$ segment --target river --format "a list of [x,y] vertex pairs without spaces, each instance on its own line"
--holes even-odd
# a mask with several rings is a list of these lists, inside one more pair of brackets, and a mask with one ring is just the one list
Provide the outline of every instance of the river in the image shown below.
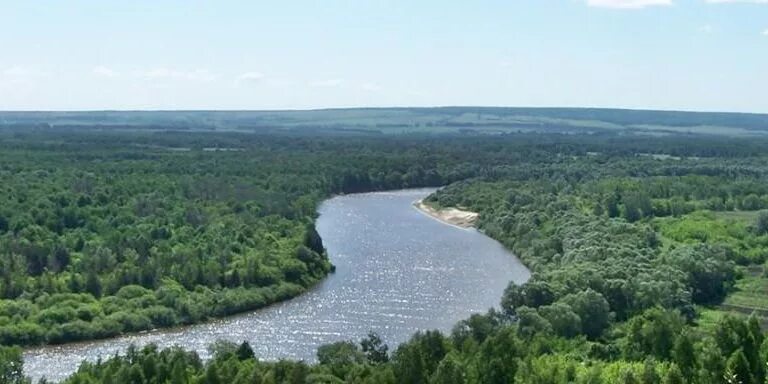
[[237,342],[248,340],[259,358],[269,360],[287,358],[314,361],[317,346],[335,341],[362,338],[370,331],[376,331],[392,349],[419,330],[436,329],[447,331],[459,320],[497,305],[504,289],[511,280],[519,284],[529,279],[529,273],[520,261],[495,241],[473,229],[463,229],[440,222],[413,208],[413,202],[428,195],[435,189],[417,189],[389,192],[346,195],[329,199],[320,206],[317,226],[336,271],[310,292],[288,301],[248,313],[202,324],[121,337],[113,339],[27,349],[24,354],[25,373],[36,380],[43,377],[56,381],[73,372],[82,360],[94,360],[120,353],[133,343],[140,346],[152,343],[165,347],[177,345],[196,351],[204,358],[209,357],[208,346],[219,339]]

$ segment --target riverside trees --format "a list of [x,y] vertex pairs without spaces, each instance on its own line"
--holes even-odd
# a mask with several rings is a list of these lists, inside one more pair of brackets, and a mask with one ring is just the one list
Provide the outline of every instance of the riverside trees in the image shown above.
[[[316,204],[330,194],[428,185],[451,184],[430,198],[443,206],[461,206],[480,213],[479,228],[517,253],[534,274],[527,284],[509,287],[501,300],[501,309],[460,322],[449,335],[425,331],[389,353],[375,337],[359,346],[353,342],[324,347],[319,364],[258,362],[247,353],[220,353],[207,365],[189,351],[147,349],[97,364],[85,364],[69,383],[103,383],[116,376],[132,382],[407,382],[634,383],[670,382],[719,383],[727,372],[746,382],[762,382],[767,348],[757,320],[723,316],[705,322],[700,306],[720,303],[746,268],[762,265],[768,255],[768,239],[756,210],[768,207],[766,155],[760,141],[600,136],[518,134],[493,137],[338,137],[219,134],[178,135],[171,133],[102,135],[80,131],[64,137],[46,132],[2,140],[0,176],[7,200],[0,208],[0,307],[0,343],[15,344],[68,341],[189,322],[249,309],[299,293],[326,274],[330,268],[312,224]],[[675,158],[645,156],[649,153],[675,154]],[[233,150],[207,151],[212,145]]]

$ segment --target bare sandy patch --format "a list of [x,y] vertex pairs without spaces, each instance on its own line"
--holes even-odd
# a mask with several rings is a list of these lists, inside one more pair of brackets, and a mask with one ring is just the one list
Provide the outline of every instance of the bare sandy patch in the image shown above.
[[479,216],[478,213],[452,207],[448,208],[436,209],[423,202],[423,199],[416,202],[414,205],[420,211],[436,219],[449,224],[464,228],[469,228],[474,227],[474,225]]

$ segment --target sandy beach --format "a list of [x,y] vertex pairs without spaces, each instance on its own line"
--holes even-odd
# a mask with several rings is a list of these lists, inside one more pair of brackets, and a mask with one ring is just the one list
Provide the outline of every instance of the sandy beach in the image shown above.
[[440,221],[463,228],[469,228],[473,227],[479,215],[478,213],[451,207],[451,208],[436,209],[428,205],[421,200],[419,200],[413,204],[418,209],[424,213]]

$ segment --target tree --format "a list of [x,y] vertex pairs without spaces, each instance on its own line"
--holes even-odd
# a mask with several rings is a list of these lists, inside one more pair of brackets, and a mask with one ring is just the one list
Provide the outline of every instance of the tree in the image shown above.
[[660,384],[661,379],[656,369],[656,365],[657,365],[655,361],[651,359],[645,359],[643,366],[643,370],[641,376],[641,384]]
[[360,341],[360,346],[368,361],[373,364],[385,363],[389,360],[388,353],[388,347],[376,333],[371,331],[368,334],[366,338]]
[[214,363],[208,365],[207,369],[206,369],[204,377],[201,384],[224,384],[221,379],[219,372],[215,364]]
[[532,338],[537,334],[550,334],[552,331],[552,325],[534,309],[524,306],[517,309],[517,332],[519,336],[528,339]]
[[85,286],[86,291],[92,295],[97,298],[101,297],[102,293],[102,287],[101,282],[99,278],[96,273],[92,272],[88,272],[86,279]]
[[604,202],[606,208],[605,210],[610,218],[614,218],[619,216],[620,212],[619,206],[619,202],[620,198],[617,193],[613,193],[607,197]]
[[524,354],[524,348],[514,331],[510,326],[501,330],[496,334],[491,336],[482,343],[478,352],[475,357],[475,364],[479,378],[479,382],[490,384],[504,384],[513,382],[518,369],[518,364],[520,359]]
[[176,359],[172,364],[171,373],[170,378],[171,384],[185,384],[189,382],[189,375],[184,361],[180,359]]
[[630,320],[627,326],[627,342],[625,346],[625,356],[632,358],[636,358],[643,355],[651,355],[661,360],[668,360],[671,356],[677,335],[682,331],[684,325],[684,321],[678,312],[655,307],[646,311],[640,316],[635,317]]
[[[663,384],[685,384],[685,380],[683,375],[677,365],[673,363],[670,366],[665,375],[663,380]],[[689,377],[691,376],[686,376]]]
[[501,305],[507,314],[514,314],[517,308],[524,306],[535,308],[545,305],[551,304],[555,298],[554,293],[548,282],[537,280],[535,277],[522,285],[518,285],[513,282],[510,283],[503,293]]
[[460,361],[453,352],[445,356],[438,366],[437,369],[430,379],[430,384],[463,384],[466,382],[465,375],[465,370]]
[[674,347],[672,353],[672,357],[682,373],[686,377],[692,377],[696,371],[697,363],[697,359],[691,334],[688,332],[683,332],[675,341]]
[[430,377],[437,368],[440,362],[450,350],[450,345],[440,332],[436,331],[428,331],[426,332],[419,332],[414,335],[409,342],[403,344],[396,350],[393,358],[394,368],[396,374],[399,382],[419,384],[428,383]]
[[23,373],[23,362],[20,348],[14,347],[5,347],[0,344],[0,383],[15,384],[21,384],[26,382]]
[[594,339],[600,336],[609,323],[610,319],[610,308],[608,302],[600,293],[588,288],[588,289],[575,294],[569,294],[562,299],[562,302],[568,304],[579,317],[582,323],[582,332],[589,338]]
[[488,337],[502,326],[505,316],[495,309],[491,309],[487,314],[473,314],[467,319],[459,321],[453,328],[451,336],[455,346],[461,346],[470,339],[476,343],[482,343]]
[[51,254],[50,259],[48,263],[51,270],[56,273],[60,272],[68,266],[70,262],[70,255],[66,248],[62,246],[57,246]]
[[[755,230],[756,234],[761,235],[768,234],[768,211],[763,210],[758,213],[755,223]],[[2,232],[2,229],[0,225],[0,232]]]
[[711,338],[704,338],[700,343],[698,350],[698,359],[700,368],[696,377],[698,382],[703,383],[717,383],[721,382],[725,371],[725,359],[722,355],[721,350],[715,341]]
[[314,251],[318,254],[325,254],[325,249],[322,240],[314,225],[312,224],[306,226],[306,229],[304,243],[306,246]]
[[582,326],[581,318],[574,312],[570,306],[561,302],[557,302],[550,305],[540,307],[537,312],[550,323],[555,334],[565,337],[573,337],[577,335],[581,332]]
[[359,364],[365,361],[365,356],[355,343],[347,341],[344,341],[320,346],[317,351],[317,357],[320,364],[328,366],[336,377],[345,377],[349,371],[354,365]]
[[726,373],[734,376],[742,384],[756,384],[753,377],[748,360],[744,354],[743,350],[739,348],[729,357],[726,363]]
[[235,353],[239,360],[246,360],[255,358],[255,354],[253,350],[247,341],[244,341],[237,349]]
[[428,383],[429,373],[426,372],[427,370],[425,362],[415,343],[409,342],[398,347],[393,356],[393,362],[395,374],[399,383],[424,384]]
[[749,211],[753,211],[764,207],[760,197],[753,193],[748,195],[741,200],[741,209]]
[[721,247],[715,247],[704,244],[694,246],[685,246],[677,248],[669,253],[669,262],[688,275],[688,284],[691,288],[693,301],[696,303],[707,304],[721,301],[735,281],[736,273],[733,263],[729,260],[726,250]]
[[631,369],[625,369],[621,374],[621,383],[624,384],[640,384],[638,380],[635,376],[635,375]]
[[634,222],[641,219],[641,218],[651,216],[653,212],[651,201],[647,194],[636,192],[626,194],[623,198],[624,208],[624,216],[627,221]]

